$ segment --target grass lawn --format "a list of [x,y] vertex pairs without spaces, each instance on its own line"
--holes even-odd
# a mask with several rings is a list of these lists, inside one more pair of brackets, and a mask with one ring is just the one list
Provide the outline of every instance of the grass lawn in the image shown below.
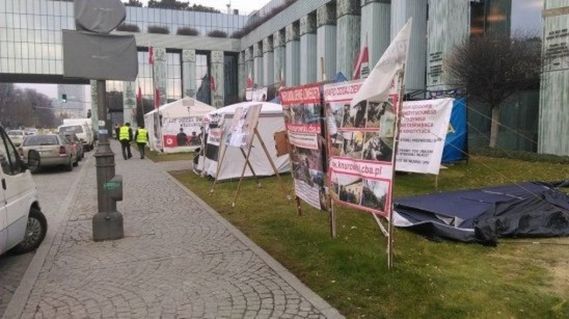
[[193,160],[194,154],[193,152],[185,153],[174,153],[170,154],[166,153],[162,153],[154,151],[147,149],[146,152],[146,157],[147,157],[154,162],[174,161],[183,160],[189,160],[189,161]]
[[[338,238],[334,240],[329,237],[327,215],[303,204],[304,216],[297,218],[293,202],[287,201],[275,178],[264,178],[262,189],[256,189],[254,179],[244,183],[236,208],[231,208],[232,198],[237,182],[218,183],[214,197],[208,194],[211,183],[189,172],[176,172],[174,176],[213,207],[343,314],[351,318],[569,318],[569,238],[550,239],[501,240],[498,247],[485,247],[480,245],[449,242],[434,242],[404,230],[395,230],[395,270],[388,272],[386,266],[386,243],[371,216],[349,209],[338,209]],[[531,180],[558,180],[569,177],[569,165],[545,163],[533,163],[515,160],[491,158],[476,156],[467,164],[456,165],[442,171],[439,180],[439,190],[470,188]],[[402,175],[397,177],[395,191],[397,196],[434,192],[434,177],[421,175]],[[285,176],[284,181],[292,188],[291,176]]]

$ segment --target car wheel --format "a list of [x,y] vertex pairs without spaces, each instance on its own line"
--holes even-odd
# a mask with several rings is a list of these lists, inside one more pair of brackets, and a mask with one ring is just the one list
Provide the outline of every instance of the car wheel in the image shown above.
[[73,170],[74,164],[71,157],[70,157],[68,162],[65,166],[65,170],[70,172],[71,171]]
[[73,167],[77,167],[79,164],[79,159],[80,158],[76,157],[76,161],[74,162],[73,163]]
[[28,166],[30,170],[31,173],[33,174],[37,173],[40,169],[40,162],[41,162],[39,153],[38,152],[34,150],[30,150],[28,154]]
[[24,240],[12,249],[11,252],[15,254],[21,254],[29,252],[34,250],[40,246],[46,235],[47,231],[47,222],[45,217],[39,209],[35,208],[31,208],[29,213],[27,225],[25,233]]

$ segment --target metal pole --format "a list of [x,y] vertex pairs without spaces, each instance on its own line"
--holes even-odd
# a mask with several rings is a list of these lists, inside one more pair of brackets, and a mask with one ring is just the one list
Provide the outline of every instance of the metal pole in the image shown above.
[[108,124],[107,121],[106,84],[105,80],[97,80],[97,95],[98,117],[100,121],[104,121],[105,125],[99,126],[98,135],[99,142],[94,157],[96,158],[98,202],[98,213],[92,218],[93,236],[93,240],[98,241],[119,239],[124,237],[123,222],[123,218],[121,213],[117,211],[116,203],[105,189],[105,184],[111,180],[115,175],[115,165],[114,154],[110,148]]

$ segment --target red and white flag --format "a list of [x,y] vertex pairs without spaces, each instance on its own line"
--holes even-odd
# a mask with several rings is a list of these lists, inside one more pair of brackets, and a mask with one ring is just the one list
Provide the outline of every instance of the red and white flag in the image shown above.
[[160,103],[160,90],[157,86],[157,88],[155,88],[154,99],[154,103],[155,109],[158,109],[161,104]]
[[215,83],[215,79],[211,74],[210,77],[210,88],[211,92],[216,92],[217,90],[216,81]]
[[251,72],[249,72],[247,79],[247,88],[252,88],[254,87],[254,83]]
[[155,64],[154,63],[154,54],[153,47],[149,47],[148,50],[148,63],[151,65]]
[[366,78],[369,74],[369,52],[368,47],[366,42],[366,44],[361,50],[355,65],[354,70],[352,77],[353,81],[361,78]]

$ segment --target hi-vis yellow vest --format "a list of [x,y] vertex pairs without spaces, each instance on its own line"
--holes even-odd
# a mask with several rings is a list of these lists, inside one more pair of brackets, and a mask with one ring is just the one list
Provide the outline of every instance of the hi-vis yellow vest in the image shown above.
[[120,141],[127,140],[127,141],[130,140],[129,131],[129,127],[125,126],[123,126],[120,128],[119,135],[119,139]]
[[140,128],[137,130],[137,134],[136,143],[147,143],[148,141],[148,132],[146,129]]

